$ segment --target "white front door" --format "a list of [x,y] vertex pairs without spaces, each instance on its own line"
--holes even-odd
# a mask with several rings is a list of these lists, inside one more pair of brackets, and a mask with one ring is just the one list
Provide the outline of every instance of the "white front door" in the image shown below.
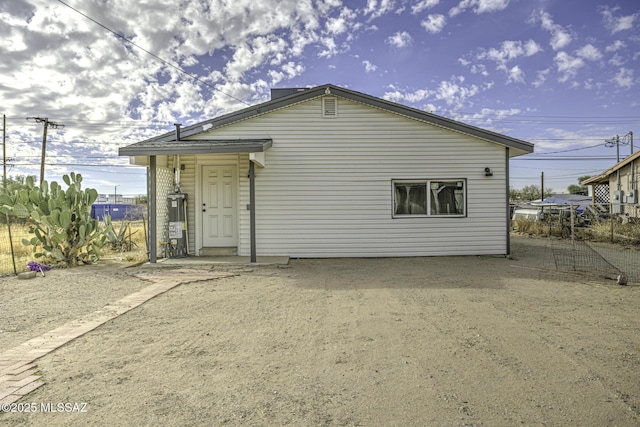
[[203,247],[237,247],[237,208],[236,204],[237,198],[237,166],[203,166],[202,172],[203,184],[202,205]]

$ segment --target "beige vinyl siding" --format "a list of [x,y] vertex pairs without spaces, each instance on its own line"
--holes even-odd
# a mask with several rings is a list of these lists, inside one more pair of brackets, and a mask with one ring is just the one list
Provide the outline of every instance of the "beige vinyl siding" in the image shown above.
[[[506,218],[505,147],[339,98],[336,118],[323,118],[321,97],[312,100],[199,135],[203,138],[272,138],[274,146],[266,152],[266,168],[256,167],[257,251],[259,255],[288,255],[294,257],[404,256],[480,254],[504,254],[506,250]],[[392,179],[400,180],[423,179],[466,179],[466,217],[451,217],[392,218]],[[239,155],[239,212],[240,227],[239,254],[249,254],[248,169],[248,155]],[[219,156],[199,156],[196,163],[201,164],[217,160]],[[484,167],[493,169],[493,177],[484,177]]]

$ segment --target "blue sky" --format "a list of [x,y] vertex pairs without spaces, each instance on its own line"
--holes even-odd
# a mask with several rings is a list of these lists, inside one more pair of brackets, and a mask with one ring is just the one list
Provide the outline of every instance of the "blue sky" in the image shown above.
[[[15,0],[0,3],[0,85],[1,113],[7,116],[7,159],[9,174],[39,174],[43,125],[27,121],[26,117],[43,117],[66,126],[48,131],[46,180],[56,180],[69,171],[82,173],[85,185],[102,193],[145,194],[145,170],[128,166],[128,160],[117,156],[117,148],[173,129],[175,121],[187,125],[269,99],[271,87],[303,87],[331,83],[452,118],[535,143],[535,153],[511,161],[511,187],[539,184],[542,171],[546,186],[562,193],[581,176],[596,174],[616,163],[616,147],[607,147],[604,141],[633,132],[640,149],[640,3],[630,0],[369,0],[365,1],[263,0],[136,1],[124,0]],[[631,145],[620,145],[621,159],[630,154]],[[127,37],[135,46],[114,35]]]

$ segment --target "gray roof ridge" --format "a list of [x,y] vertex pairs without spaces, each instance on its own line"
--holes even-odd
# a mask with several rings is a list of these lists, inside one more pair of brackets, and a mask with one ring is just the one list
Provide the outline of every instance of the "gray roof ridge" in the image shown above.
[[[244,120],[320,96],[327,94],[339,96],[367,105],[425,122],[437,126],[469,135],[509,147],[518,149],[529,153],[533,153],[533,144],[522,140],[471,125],[408,106],[331,84],[324,84],[295,93],[267,101],[218,116],[180,129],[181,140],[186,139],[190,136],[212,129]],[[151,142],[175,141],[175,131],[166,133],[140,142],[142,143]]]

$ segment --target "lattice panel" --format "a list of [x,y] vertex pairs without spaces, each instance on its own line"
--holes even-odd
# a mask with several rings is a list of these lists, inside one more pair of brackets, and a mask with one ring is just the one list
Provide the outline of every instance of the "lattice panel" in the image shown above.
[[609,184],[600,184],[598,185],[594,185],[593,188],[595,199],[595,203],[607,204],[610,203],[610,189]]
[[172,170],[167,168],[156,168],[156,217],[157,225],[156,230],[158,243],[156,241],[157,253],[160,254],[162,249],[158,242],[166,242],[168,239],[168,212],[167,195],[171,193],[173,189],[173,181],[174,179]]

